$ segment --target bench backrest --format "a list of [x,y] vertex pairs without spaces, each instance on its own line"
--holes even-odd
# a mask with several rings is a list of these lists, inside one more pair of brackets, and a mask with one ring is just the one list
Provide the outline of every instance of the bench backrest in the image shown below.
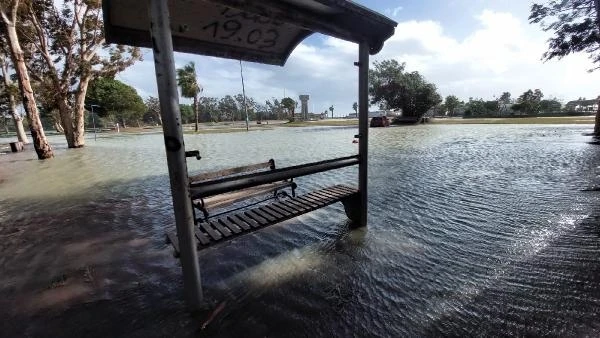
[[249,165],[230,168],[225,169],[217,171],[204,173],[193,175],[189,177],[190,183],[195,183],[209,181],[217,178],[221,179],[227,177],[249,173],[266,170],[272,170],[276,169],[274,160],[270,158],[270,160],[266,162]]

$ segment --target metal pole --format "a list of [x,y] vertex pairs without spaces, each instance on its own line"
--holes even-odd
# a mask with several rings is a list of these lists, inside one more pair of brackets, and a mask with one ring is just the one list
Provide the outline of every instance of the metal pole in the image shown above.
[[160,102],[163,130],[175,217],[178,238],[180,245],[180,259],[182,267],[185,296],[188,304],[194,311],[200,309],[203,299],[198,258],[194,236],[194,224],[190,193],[180,112],[171,32],[167,0],[149,0],[150,10],[150,28],[152,35],[153,50],[156,76]]
[[369,60],[369,45],[365,42],[359,43],[359,60],[358,64],[359,70],[358,102],[359,114],[359,161],[359,184],[360,200],[359,204],[360,210],[360,221],[359,226],[367,226],[368,202],[367,186],[368,176],[368,130],[369,132],[368,109],[369,105],[368,100],[368,82]]
[[244,82],[243,71],[242,65],[242,61],[240,59],[240,70],[241,78],[243,93],[243,103],[245,112],[246,120],[246,124],[247,132],[249,129],[249,121],[247,107],[246,102],[246,98]]
[[97,136],[95,123],[94,110],[94,105],[91,105],[91,110],[93,123],[94,133],[94,138],[95,142],[97,140]]

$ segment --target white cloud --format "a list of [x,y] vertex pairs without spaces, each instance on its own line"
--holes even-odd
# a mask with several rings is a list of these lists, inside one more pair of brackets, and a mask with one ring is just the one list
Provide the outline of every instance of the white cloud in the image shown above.
[[389,16],[396,17],[399,13],[399,12],[403,10],[403,6],[397,6],[399,7],[385,9],[384,12],[387,15],[391,15]]
[[[386,43],[382,52],[371,59],[378,60],[393,58],[407,63],[407,69],[419,71],[430,81],[436,83],[442,95],[454,94],[464,99],[471,97],[490,98],[508,90],[516,97],[529,88],[540,88],[548,96],[556,96],[565,101],[582,96],[595,97],[599,94],[600,72],[588,73],[592,65],[585,54],[573,55],[560,60],[543,63],[540,59],[545,49],[547,36],[536,26],[529,25],[525,17],[521,18],[512,14],[485,10],[474,17],[479,24],[461,39],[451,36],[440,23],[433,21],[407,21],[399,23],[395,35]],[[290,57],[285,67],[267,66],[244,62],[244,75],[247,93],[260,101],[274,97],[282,98],[284,90],[287,96],[296,97],[300,94],[311,94],[311,104],[316,112],[323,111],[331,105],[336,107],[336,116],[352,112],[352,103],[357,99],[357,71],[353,64],[357,57],[357,45],[328,37],[317,36],[299,45]],[[195,61],[200,80],[204,87],[204,96],[221,96],[241,92],[238,61],[178,54],[176,58],[178,66],[190,61]],[[118,77],[135,86],[144,96],[155,95],[154,71],[151,53],[147,52],[146,61],[138,64]]]

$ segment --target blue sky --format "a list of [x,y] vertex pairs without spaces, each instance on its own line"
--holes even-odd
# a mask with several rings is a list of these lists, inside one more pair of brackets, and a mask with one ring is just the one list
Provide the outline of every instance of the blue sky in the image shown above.
[[[581,97],[593,98],[599,95],[600,72],[587,73],[592,66],[585,54],[570,56],[559,61],[541,62],[540,58],[545,49],[548,35],[537,26],[528,24],[530,2],[525,0],[456,0],[440,1],[426,0],[384,1],[365,0],[357,2],[392,18],[399,23],[396,33],[372,60],[395,59],[406,64],[409,71],[418,71],[437,86],[443,96],[454,94],[465,100],[471,97],[490,99],[507,90],[515,97],[530,88],[542,90],[546,97],[556,97],[564,102]],[[356,99],[356,69],[351,64],[356,60],[357,48],[353,44],[320,35],[313,35],[297,47],[284,67],[243,63],[247,94],[262,102],[273,97],[280,98],[285,94],[295,99],[301,94],[309,94],[311,98],[310,111],[321,112],[333,104],[335,108],[335,115],[344,116],[352,111],[352,104]],[[218,97],[242,92],[237,61],[177,53],[175,62],[180,66],[190,61],[195,61],[200,83],[204,86],[204,95]],[[121,80],[134,86],[142,96],[156,95],[152,51],[144,50],[145,59],[117,77]]]

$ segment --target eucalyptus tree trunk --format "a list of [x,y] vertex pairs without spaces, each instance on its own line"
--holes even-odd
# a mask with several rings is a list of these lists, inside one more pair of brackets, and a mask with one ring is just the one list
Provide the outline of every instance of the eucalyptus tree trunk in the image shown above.
[[6,12],[2,12],[2,18],[5,25],[11,55],[17,76],[18,76],[23,105],[27,114],[30,130],[34,145],[35,150],[39,159],[45,159],[54,157],[52,148],[48,142],[43,129],[36,102],[31,85],[27,68],[25,63],[24,54],[21,48],[16,30],[17,10],[19,1],[14,0],[12,4],[10,20]]
[[5,87],[8,93],[9,105],[9,113],[12,117],[17,135],[18,141],[28,145],[29,141],[25,132],[23,125],[22,117],[17,113],[16,106],[17,105],[15,96],[11,89],[13,86],[13,84],[8,73],[8,68],[7,64],[4,60],[0,60],[4,82]]
[[85,123],[84,110],[85,99],[87,92],[88,86],[91,79],[92,78],[88,75],[81,77],[76,94],[74,112],[75,117],[74,126],[74,131],[73,138],[74,142],[73,147],[78,148],[85,146],[85,140],[84,138],[85,134],[84,121]]
[[23,118],[17,114],[16,109],[16,101],[13,95],[10,93],[9,102],[9,113],[12,117],[14,123],[18,141],[24,144],[29,144],[30,142],[28,138],[24,129],[23,122]]

